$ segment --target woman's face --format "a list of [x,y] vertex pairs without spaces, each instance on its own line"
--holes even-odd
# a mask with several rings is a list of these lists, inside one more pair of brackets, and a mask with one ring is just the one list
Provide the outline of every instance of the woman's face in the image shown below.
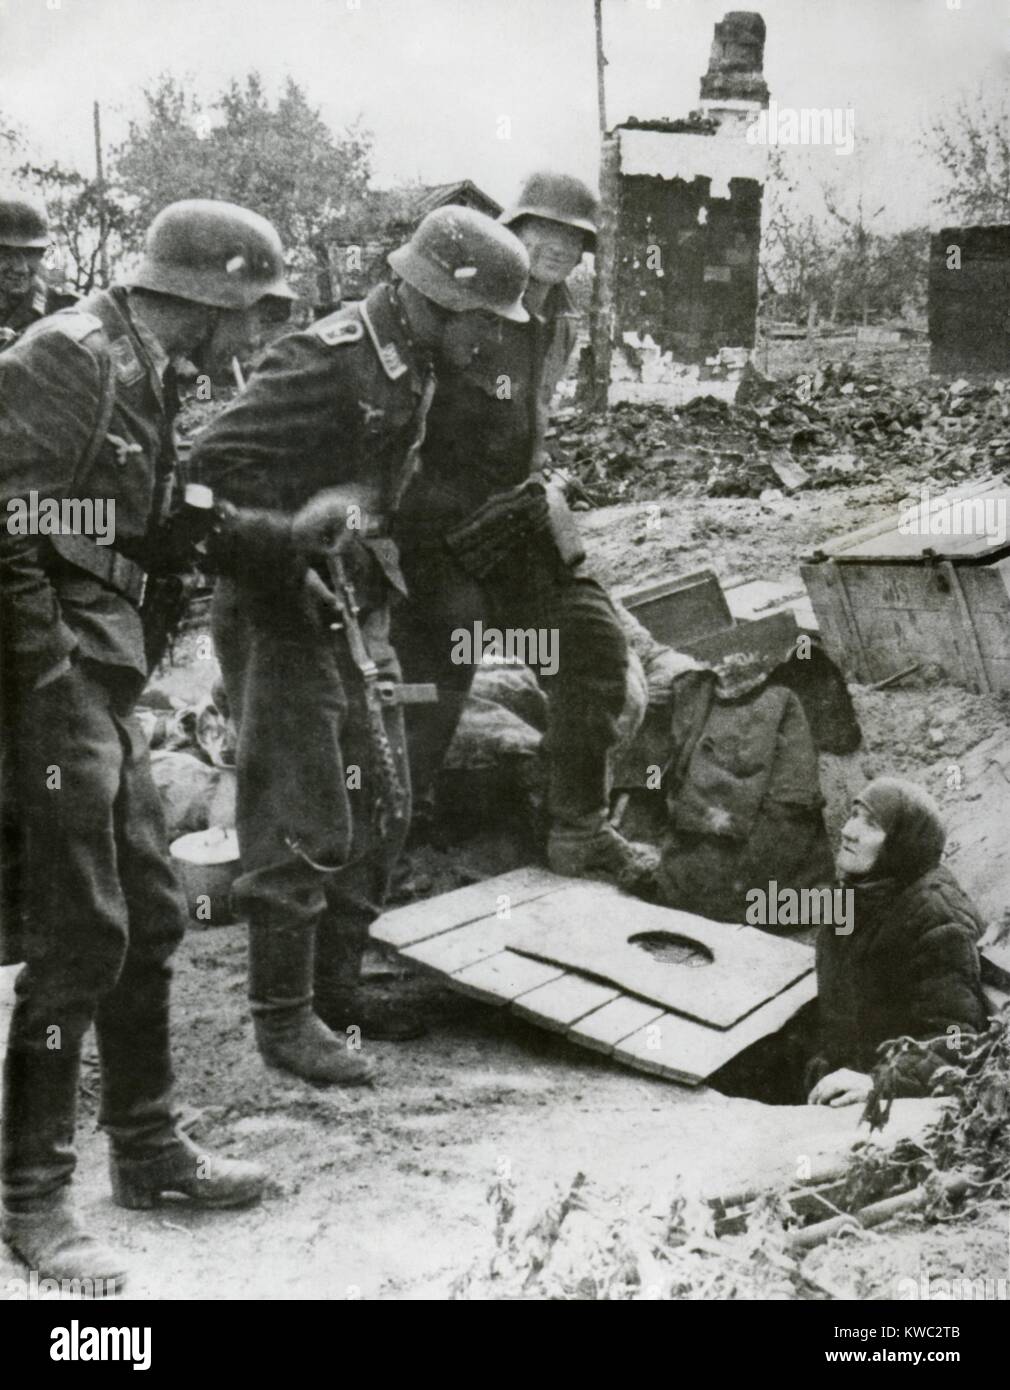
[[842,829],[840,846],[836,858],[836,867],[840,873],[850,876],[861,876],[869,874],[873,869],[883,848],[886,833],[867,808],[858,800],[853,803],[849,818]]

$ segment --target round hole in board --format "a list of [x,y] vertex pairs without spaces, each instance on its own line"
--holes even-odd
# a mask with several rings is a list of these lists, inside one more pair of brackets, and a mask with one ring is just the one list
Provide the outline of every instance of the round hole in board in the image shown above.
[[635,934],[629,938],[629,944],[639,947],[654,959],[663,964],[683,965],[689,968],[696,968],[712,964],[714,960],[713,953],[699,943],[671,932],[658,931]]

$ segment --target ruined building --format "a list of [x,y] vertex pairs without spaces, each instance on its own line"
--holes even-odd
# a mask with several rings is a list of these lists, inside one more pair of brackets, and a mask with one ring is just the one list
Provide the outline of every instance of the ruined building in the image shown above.
[[952,377],[967,373],[1006,375],[1010,372],[1010,224],[942,229],[932,237],[929,277],[929,330],[931,346],[931,371]]
[[605,138],[601,178],[606,220],[597,264],[600,324],[612,343],[609,399],[659,399],[675,403],[703,393],[733,398],[740,372],[755,342],[762,193],[766,162],[765,146],[747,141],[745,133],[768,103],[768,89],[762,73],[766,24],[758,13],[733,11],[716,26],[709,67],[701,81],[699,109],[682,119],[626,120]]

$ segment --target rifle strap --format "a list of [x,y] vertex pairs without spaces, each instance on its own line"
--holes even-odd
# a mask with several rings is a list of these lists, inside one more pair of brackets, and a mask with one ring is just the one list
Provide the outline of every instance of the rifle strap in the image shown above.
[[420,468],[420,456],[426,434],[427,418],[436,388],[436,378],[433,368],[428,366],[424,380],[421,395],[413,416],[414,433],[399,470],[393,470],[387,486],[386,511],[391,514],[396,511],[410,482]]
[[116,400],[114,362],[108,350],[102,352],[99,361],[100,376],[98,409],[92,433],[75,469],[73,484],[76,495],[80,496],[85,481],[91,470],[106,439]]

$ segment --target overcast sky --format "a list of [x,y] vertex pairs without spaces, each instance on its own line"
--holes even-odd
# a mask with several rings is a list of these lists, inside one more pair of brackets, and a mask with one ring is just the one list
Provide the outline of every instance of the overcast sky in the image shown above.
[[[0,0],[0,109],[26,132],[36,153],[91,169],[91,103],[101,100],[107,143],[116,143],[139,106],[139,91],[164,71],[189,78],[202,96],[210,97],[230,79],[257,67],[273,89],[290,73],[338,130],[360,114],[375,137],[374,174],[380,186],[415,177],[429,183],[470,177],[504,202],[526,170],[544,164],[596,177],[597,121],[592,0]],[[1010,63],[1010,3],[1006,0],[884,0],[767,0],[757,7],[768,23],[765,74],[779,106],[854,107],[857,133],[867,153],[850,164],[827,149],[807,156],[812,172],[866,182],[868,196],[890,203],[888,221],[929,220],[930,175],[912,146],[922,117],[943,107],[961,88],[1005,79]],[[732,7],[732,0],[604,0],[608,118],[678,116],[695,107],[716,21]]]

